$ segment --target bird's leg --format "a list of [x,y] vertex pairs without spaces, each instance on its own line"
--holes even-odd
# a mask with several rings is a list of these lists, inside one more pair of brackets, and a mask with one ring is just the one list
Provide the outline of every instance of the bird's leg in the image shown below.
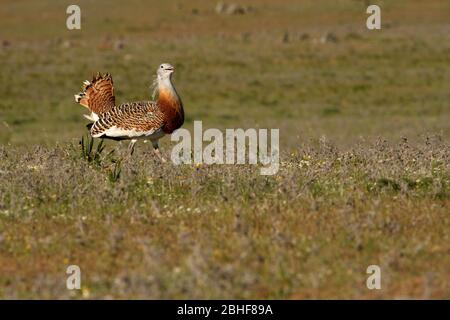
[[164,163],[167,161],[164,158],[161,154],[159,150],[159,148],[158,141],[154,140],[156,141],[152,141],[152,143],[154,150],[155,155],[159,158],[162,163]]
[[130,142],[130,143],[128,147],[129,155],[132,156],[134,152],[134,148],[135,144],[137,141],[137,139],[132,139]]

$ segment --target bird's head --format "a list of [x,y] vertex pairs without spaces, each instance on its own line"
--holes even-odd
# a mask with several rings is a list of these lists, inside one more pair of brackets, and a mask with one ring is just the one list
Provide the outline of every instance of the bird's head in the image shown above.
[[174,72],[174,68],[171,64],[167,63],[163,63],[158,67],[157,72],[157,76],[162,80],[166,79],[170,79],[173,72]]
[[162,63],[157,69],[156,76],[154,79],[152,86],[153,90],[152,98],[153,97],[154,99],[162,88],[171,88],[172,86],[171,80],[171,76],[174,71],[174,67],[171,64],[167,63]]

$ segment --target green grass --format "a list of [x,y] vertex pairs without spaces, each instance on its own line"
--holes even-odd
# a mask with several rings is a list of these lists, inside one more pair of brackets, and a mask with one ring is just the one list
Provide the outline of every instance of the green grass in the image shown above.
[[[118,1],[78,1],[82,11],[82,31],[68,31],[65,27],[67,1],[21,1],[2,3],[0,51],[0,298],[243,298],[449,298],[449,203],[450,71],[449,3],[441,1],[382,1],[382,31],[367,31],[364,1],[241,1],[255,9],[243,15],[219,15],[214,11],[215,1],[128,1],[125,7]],[[281,170],[276,176],[260,176],[258,166],[198,166],[159,164],[147,144],[139,143],[132,158],[126,155],[126,145],[110,142],[90,144],[90,140],[78,141],[87,133],[82,115],[86,111],[72,100],[84,81],[99,71],[113,74],[117,102],[150,99],[153,76],[160,62],[171,62],[175,67],[174,82],[185,104],[186,128],[192,129],[194,120],[203,120],[203,128],[280,128]],[[70,292],[65,287],[67,265],[78,264],[82,272],[82,291]],[[365,270],[372,263],[382,267],[382,291],[367,291]],[[162,152],[170,155],[171,143],[167,137],[162,140]],[[320,42],[328,32],[338,41]]]

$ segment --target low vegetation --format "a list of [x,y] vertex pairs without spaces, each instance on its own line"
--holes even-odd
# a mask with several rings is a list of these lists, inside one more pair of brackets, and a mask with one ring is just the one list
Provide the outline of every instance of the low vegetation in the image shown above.
[[[33,147],[29,150],[0,148],[0,236],[0,295],[11,298],[46,297],[183,298],[224,298],[413,297],[417,298],[448,297],[450,178],[449,164],[450,150],[439,137],[427,137],[423,143],[414,145],[406,141],[394,145],[382,140],[371,143],[363,142],[345,151],[326,141],[302,145],[291,154],[283,154],[279,173],[274,176],[261,176],[257,166],[187,165],[160,164],[149,149],[139,148],[132,158],[128,158],[125,146],[113,149],[116,159],[111,159],[104,149],[93,162],[80,153],[80,145],[63,145],[53,148]],[[82,268],[83,288],[78,293],[65,289],[65,269],[71,263]],[[383,271],[383,290],[372,292],[365,287],[366,269],[369,264],[379,264]]]

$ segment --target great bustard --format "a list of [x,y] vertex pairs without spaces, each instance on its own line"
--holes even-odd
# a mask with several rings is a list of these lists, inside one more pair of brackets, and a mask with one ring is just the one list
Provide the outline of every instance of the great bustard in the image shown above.
[[97,138],[119,140],[131,140],[129,148],[132,154],[137,139],[151,140],[155,153],[163,162],[165,161],[159,151],[158,140],[166,134],[170,134],[175,130],[181,127],[184,121],[184,112],[182,103],[172,83],[171,78],[174,71],[173,66],[167,63],[162,63],[157,70],[157,76],[154,84],[157,95],[156,101],[148,101],[125,103],[116,106],[112,78],[110,74],[94,76],[92,82],[84,81],[83,91],[75,96],[75,101],[90,110],[90,115],[84,116],[92,121],[88,126],[92,137]]

